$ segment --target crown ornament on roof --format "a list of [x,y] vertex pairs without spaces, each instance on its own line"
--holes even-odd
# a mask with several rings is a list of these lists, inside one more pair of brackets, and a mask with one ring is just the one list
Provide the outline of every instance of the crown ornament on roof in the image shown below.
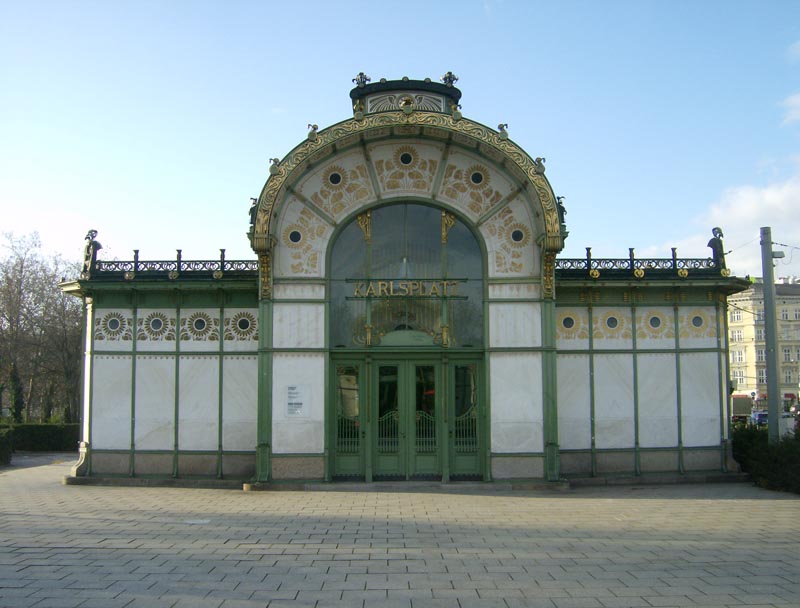
[[441,77],[441,81],[447,86],[453,86],[460,79],[451,71],[449,71]]
[[357,76],[351,80],[358,87],[363,87],[371,81],[371,78],[363,72],[359,72]]

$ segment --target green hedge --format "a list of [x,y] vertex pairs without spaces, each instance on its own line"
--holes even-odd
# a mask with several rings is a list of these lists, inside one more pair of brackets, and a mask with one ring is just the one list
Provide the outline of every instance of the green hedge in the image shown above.
[[10,463],[12,451],[12,430],[5,428],[7,429],[0,429],[0,465],[6,465]]
[[771,446],[768,441],[768,429],[763,427],[759,428],[742,425],[734,428],[732,436],[733,442],[733,455],[744,471],[750,474],[757,485],[769,489],[787,491],[800,494],[800,436],[796,432],[792,438],[786,438]]
[[11,433],[11,442],[15,451],[77,451],[80,437],[80,424],[15,424],[8,429]]

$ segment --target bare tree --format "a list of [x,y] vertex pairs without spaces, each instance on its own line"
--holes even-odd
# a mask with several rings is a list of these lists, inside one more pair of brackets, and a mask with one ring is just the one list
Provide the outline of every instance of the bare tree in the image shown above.
[[60,292],[58,285],[65,276],[77,274],[77,263],[71,264],[56,256],[47,258],[41,254],[38,234],[20,237],[6,233],[0,261],[0,399],[6,407],[10,406],[16,420],[21,420],[24,412],[29,420],[55,417],[73,420],[77,419],[80,375],[80,343],[82,316],[81,302]]

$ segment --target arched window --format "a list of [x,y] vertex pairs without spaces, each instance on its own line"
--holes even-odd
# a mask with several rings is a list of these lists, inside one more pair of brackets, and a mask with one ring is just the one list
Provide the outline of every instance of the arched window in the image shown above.
[[476,237],[464,223],[443,210],[419,204],[400,204],[378,208],[359,216],[342,229],[333,246],[330,258],[331,312],[330,328],[331,346],[335,348],[356,348],[368,346],[478,348],[483,346],[483,255]]

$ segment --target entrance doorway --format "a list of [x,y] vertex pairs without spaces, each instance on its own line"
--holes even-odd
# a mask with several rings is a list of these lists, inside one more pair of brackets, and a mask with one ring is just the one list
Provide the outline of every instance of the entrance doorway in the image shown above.
[[334,362],[335,392],[332,401],[332,477],[342,479],[364,479],[368,481],[483,479],[485,457],[483,453],[485,424],[480,381],[481,362],[473,359],[453,361],[431,356],[402,359],[377,357],[367,360]]

